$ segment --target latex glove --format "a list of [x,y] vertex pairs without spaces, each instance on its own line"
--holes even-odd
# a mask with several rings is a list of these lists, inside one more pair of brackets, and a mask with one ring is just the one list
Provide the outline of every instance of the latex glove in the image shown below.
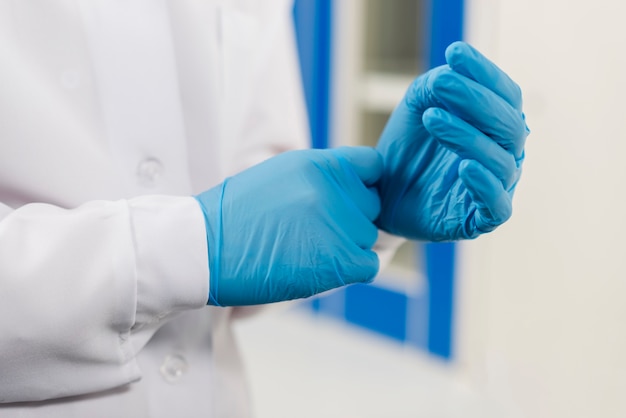
[[376,149],[364,147],[344,147],[339,149],[291,151],[277,156],[227,179],[224,183],[196,197],[205,213],[210,271],[210,287],[209,304],[227,306],[259,304],[306,297],[337,287],[358,282],[370,282],[378,272],[379,260],[371,249],[377,239],[377,228],[373,223],[380,211],[380,201],[376,190],[371,186],[378,181],[382,171],[382,160]]
[[529,132],[522,109],[521,89],[504,72],[473,48],[461,41],[450,45],[446,51],[447,64],[433,69],[414,80],[402,101],[392,114],[379,140],[377,148],[383,156],[385,167],[379,188],[382,202],[382,209],[378,224],[380,228],[393,234],[419,240],[442,241],[472,238],[493,230],[511,217],[513,192],[520,176],[524,153],[524,143]]

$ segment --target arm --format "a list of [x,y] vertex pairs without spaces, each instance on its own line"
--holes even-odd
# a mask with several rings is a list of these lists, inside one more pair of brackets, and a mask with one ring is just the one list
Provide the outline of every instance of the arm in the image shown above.
[[378,258],[372,250],[378,232],[373,224],[381,205],[373,186],[382,174],[382,161],[375,149],[360,147],[331,150],[303,150],[281,154],[227,179],[224,183],[193,198],[185,197],[149,196],[113,202],[90,202],[70,211],[46,204],[28,204],[14,211],[3,205],[0,224],[0,286],[2,290],[0,350],[0,402],[11,402],[44,400],[102,391],[134,381],[141,376],[134,357],[161,324],[177,312],[204,306],[208,302],[223,306],[255,305],[306,297],[347,284],[372,281],[378,270]]
[[30,204],[14,210],[0,204],[0,353],[0,402],[34,401],[76,395],[109,389],[139,379],[140,373],[134,357],[162,322],[181,310],[200,308],[206,304],[208,291],[207,280],[206,241],[202,213],[191,197],[155,197],[115,201],[94,201],[70,211],[46,204]]

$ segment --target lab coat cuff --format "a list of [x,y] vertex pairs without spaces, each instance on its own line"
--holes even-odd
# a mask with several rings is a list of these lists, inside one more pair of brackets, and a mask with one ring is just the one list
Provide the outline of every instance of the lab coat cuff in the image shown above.
[[208,287],[208,266],[206,237],[203,214],[197,202],[191,197],[153,196],[145,196],[129,200],[135,242],[137,289],[137,301],[135,329],[144,325],[158,322],[177,312],[204,307],[207,303]]
[[405,238],[393,235],[379,229],[378,234],[378,238],[372,250],[378,255],[379,261],[379,269],[381,271],[389,265],[398,248],[407,240]]

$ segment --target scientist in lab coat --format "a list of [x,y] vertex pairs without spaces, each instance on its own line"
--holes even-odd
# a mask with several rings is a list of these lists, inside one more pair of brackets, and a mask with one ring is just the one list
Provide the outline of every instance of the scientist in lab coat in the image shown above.
[[526,134],[519,89],[505,74],[466,44],[449,47],[448,64],[417,79],[391,118],[377,148],[287,151],[306,148],[309,141],[293,35],[290,1],[94,0],[0,0],[0,315],[0,417],[245,417],[250,415],[246,387],[230,327],[231,319],[251,313],[254,305],[304,297],[346,284],[371,281],[379,269],[379,258],[391,252],[400,239],[449,240],[472,238],[495,228],[510,217],[512,195],[520,175]]

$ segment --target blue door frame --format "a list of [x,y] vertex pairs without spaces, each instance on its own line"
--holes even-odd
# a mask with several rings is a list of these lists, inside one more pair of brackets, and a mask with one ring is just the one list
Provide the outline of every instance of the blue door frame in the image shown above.
[[[341,317],[349,322],[371,329],[401,341],[421,347],[438,356],[447,359],[452,357],[453,338],[455,245],[451,243],[419,245],[425,260],[426,294],[418,298],[372,285],[364,286],[350,286],[326,298],[315,299],[312,305],[315,310]],[[312,147],[323,148],[329,144],[330,99],[332,67],[332,16],[333,0],[295,0],[294,18],[311,131]],[[444,50],[450,43],[463,38],[464,0],[423,0],[426,11],[422,29],[426,31],[425,60],[431,68],[445,63]],[[425,324],[424,330],[407,330],[407,324]],[[406,315],[426,315],[423,321],[414,321]],[[411,306],[423,306],[425,309],[412,309]],[[417,333],[424,336],[411,337]]]

